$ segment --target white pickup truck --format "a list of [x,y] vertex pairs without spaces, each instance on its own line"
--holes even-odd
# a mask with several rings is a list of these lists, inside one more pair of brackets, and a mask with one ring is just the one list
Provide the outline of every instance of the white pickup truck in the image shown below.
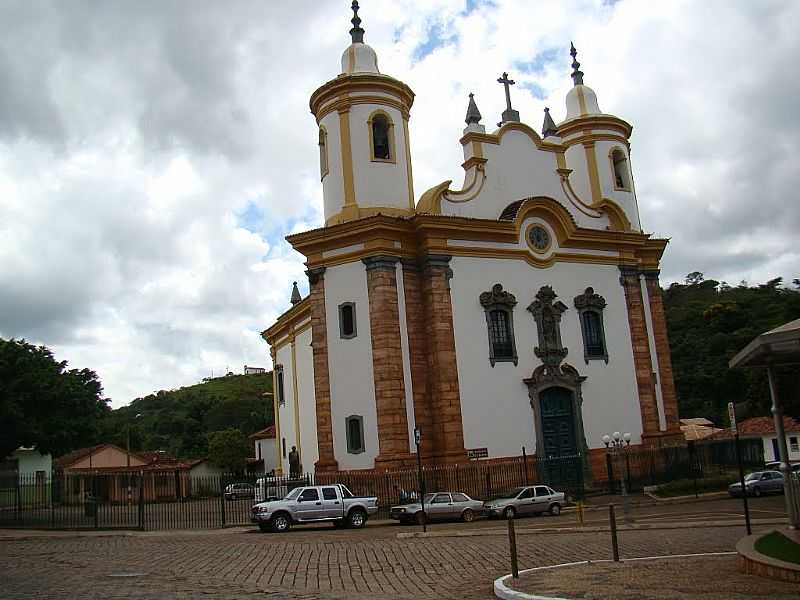
[[319,522],[332,522],[336,526],[344,525],[355,528],[364,527],[368,518],[378,512],[377,497],[355,497],[344,484],[330,484],[332,485],[296,487],[282,499],[255,504],[251,510],[251,521],[257,524],[261,531],[285,532],[289,530],[293,524]]

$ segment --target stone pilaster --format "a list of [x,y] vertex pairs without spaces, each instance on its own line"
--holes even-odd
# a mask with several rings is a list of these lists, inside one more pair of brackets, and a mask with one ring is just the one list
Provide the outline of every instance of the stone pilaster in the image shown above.
[[[410,364],[414,405],[414,415],[416,427],[427,434],[431,430],[431,415],[428,376],[427,344],[428,338],[427,329],[425,325],[424,310],[422,298],[420,269],[415,261],[403,260],[403,283],[405,302],[406,322],[409,346]],[[421,457],[426,458],[432,456],[432,448],[430,444],[423,443],[421,449]]]
[[331,412],[331,401],[328,354],[326,314],[325,308],[324,267],[307,271],[310,284],[310,303],[315,394],[318,450],[319,457],[315,467],[316,472],[333,471],[338,470],[338,464],[335,458],[333,440]]
[[649,301],[654,340],[659,369],[659,379],[661,388],[667,432],[680,432],[677,397],[675,389],[667,327],[661,288],[659,284],[659,271],[647,271],[644,272]]
[[461,409],[457,361],[454,338],[452,310],[449,281],[453,274],[449,266],[450,256],[429,256],[424,259],[422,282],[422,295],[428,339],[428,376],[431,416],[431,433],[423,432],[423,440],[430,440],[435,460],[439,462],[457,462],[466,460]]
[[649,436],[659,436],[659,417],[653,377],[652,364],[644,306],[638,269],[620,266],[620,282],[624,289],[631,339],[643,431],[643,441]]
[[405,387],[403,367],[396,273],[398,258],[389,256],[377,256],[363,259],[366,269],[373,364],[373,369],[379,448],[379,453],[375,460],[376,468],[399,466],[410,459],[408,425],[405,398]]

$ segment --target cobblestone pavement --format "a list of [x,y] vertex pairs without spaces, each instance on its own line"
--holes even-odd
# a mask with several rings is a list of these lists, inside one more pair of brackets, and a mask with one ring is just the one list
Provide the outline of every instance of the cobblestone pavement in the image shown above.
[[[400,528],[373,527],[358,531],[341,531],[321,527],[295,530],[285,535],[265,535],[247,531],[183,535],[175,533],[116,536],[37,537],[0,540],[0,557],[3,567],[1,597],[10,599],[49,598],[219,598],[227,600],[260,596],[307,600],[325,600],[381,598],[456,598],[470,600],[489,600],[493,579],[509,571],[507,540],[502,536],[454,538],[398,539],[386,533]],[[623,532],[620,537],[621,551],[625,557],[732,550],[743,533],[738,527]],[[607,533],[567,533],[518,537],[520,569],[575,560],[608,558],[610,542]]]

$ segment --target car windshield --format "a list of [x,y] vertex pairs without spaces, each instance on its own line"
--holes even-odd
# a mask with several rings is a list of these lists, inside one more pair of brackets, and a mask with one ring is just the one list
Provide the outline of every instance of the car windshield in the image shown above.
[[522,487],[518,487],[501,493],[500,495],[496,495],[492,497],[492,499],[511,498],[515,498],[526,488]]
[[760,479],[761,475],[760,471],[755,473],[752,473],[747,475],[745,478],[746,481],[756,480]]
[[284,498],[284,500],[292,500],[296,499],[299,494],[301,493],[302,489],[303,488],[295,488],[289,492]]

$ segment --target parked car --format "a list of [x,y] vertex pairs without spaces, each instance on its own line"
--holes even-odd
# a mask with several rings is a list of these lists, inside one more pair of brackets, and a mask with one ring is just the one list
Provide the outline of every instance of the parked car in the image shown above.
[[374,515],[378,512],[377,497],[355,497],[344,484],[333,484],[321,486],[305,486],[294,488],[282,499],[255,504],[251,510],[251,521],[257,524],[261,531],[285,532],[289,530],[293,524],[319,522],[332,522],[336,526],[348,526],[354,528],[364,528],[369,517]]
[[464,493],[460,492],[437,492],[424,495],[424,513],[422,503],[416,502],[392,507],[390,513],[391,518],[397,520],[402,524],[414,522],[421,524],[426,521],[454,519],[459,519],[465,522],[472,522],[475,517],[483,515],[483,502],[479,500],[474,500]]
[[[767,471],[760,471],[751,473],[746,476],[744,482],[746,494],[758,497],[764,494],[773,493],[783,493],[784,487],[784,479],[781,471],[769,470]],[[730,496],[735,497],[743,495],[740,481],[732,484],[728,488],[728,492]]]
[[488,517],[496,517],[513,518],[524,515],[539,514],[547,512],[552,515],[557,516],[566,502],[565,493],[557,492],[545,485],[536,485],[517,488],[499,498],[484,502],[484,509]]
[[253,485],[248,483],[233,483],[226,486],[224,493],[225,500],[236,500],[240,498],[253,498],[255,489]]

